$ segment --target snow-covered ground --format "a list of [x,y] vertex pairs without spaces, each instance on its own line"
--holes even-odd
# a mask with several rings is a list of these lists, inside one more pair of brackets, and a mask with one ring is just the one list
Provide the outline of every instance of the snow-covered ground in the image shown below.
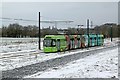
[[118,78],[118,48],[108,51],[103,52],[105,53],[94,54],[96,55],[91,55],[81,59],[74,61],[69,63],[64,66],[61,66],[54,69],[49,69],[45,71],[39,72],[35,74],[24,77],[27,78]]
[[[4,53],[13,52],[27,50],[34,50],[38,49],[38,38],[0,38],[0,53]],[[42,37],[41,42],[43,39]]]
[[[58,53],[51,53],[47,54],[39,52],[38,50],[34,51],[30,51],[29,49],[28,53],[26,50],[26,54],[24,50],[22,53],[22,51],[16,54],[11,52],[11,54],[9,53],[5,53],[1,55],[0,60],[0,66],[2,70],[2,71],[7,70],[9,70],[20,67],[33,64],[37,63],[51,59],[60,57],[74,54],[78,54],[78,53],[87,51],[91,50],[105,48],[103,46],[101,47],[93,48],[89,48],[89,50],[87,49],[79,49],[74,52],[75,51],[71,52],[73,51],[68,52],[67,50],[64,54],[64,52]],[[7,57],[8,58],[3,58],[3,57]],[[18,55],[18,56],[16,56],[14,55]],[[19,56],[19,55],[23,55],[21,56]],[[13,57],[8,57],[11,56]]]
[[[26,48],[28,50],[24,50],[25,48],[20,47],[21,50],[20,51],[16,49],[18,49],[17,46],[15,50],[17,51],[13,52],[15,51],[12,49],[13,51],[10,51],[9,48],[10,48],[9,46],[17,45],[19,44],[14,43],[13,45],[6,45],[2,46],[3,49],[1,50],[5,50],[7,51],[8,49],[8,52],[1,52],[0,55],[0,69],[3,71],[12,69],[24,66],[33,64],[41,62],[47,60],[59,57],[70,55],[75,54],[80,52],[89,51],[86,49],[80,50],[82,49],[77,50],[74,52],[71,51],[71,52],[66,51],[65,53],[61,52],[63,53],[49,53],[51,54],[40,53],[42,52],[38,50],[36,45],[38,44],[36,42],[32,42],[32,44],[30,40],[30,43],[23,44],[25,43],[23,41],[21,44],[18,45],[23,45],[27,47]],[[105,43],[104,46],[93,48],[88,49],[90,50],[102,48],[105,46],[115,45],[118,43],[115,43],[119,40],[116,38],[112,40],[114,41],[112,42],[110,42],[110,39],[105,39]],[[43,44],[41,41],[41,48],[43,48],[42,45]],[[34,49],[29,48],[32,47],[31,46],[36,48]],[[3,58],[3,57],[7,57],[8,58]],[[31,45],[26,45],[29,44]],[[10,57],[11,56],[13,57]]]

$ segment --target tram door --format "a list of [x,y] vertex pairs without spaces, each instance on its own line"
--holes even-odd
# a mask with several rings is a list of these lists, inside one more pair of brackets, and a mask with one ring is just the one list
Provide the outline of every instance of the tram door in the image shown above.
[[97,46],[97,41],[95,36],[95,46]]
[[74,43],[72,38],[70,41],[70,46],[71,48],[69,49],[73,49]]
[[90,46],[92,46],[93,45],[92,40],[92,38],[90,38]]
[[58,39],[56,44],[57,46],[57,50],[60,51],[60,39]]

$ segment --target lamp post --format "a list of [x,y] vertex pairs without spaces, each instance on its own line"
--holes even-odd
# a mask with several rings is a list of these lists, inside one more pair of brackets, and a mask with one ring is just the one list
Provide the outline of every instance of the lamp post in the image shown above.
[[108,26],[110,26],[110,31],[111,43],[112,41],[113,33],[112,28],[114,23],[107,23]]
[[93,23],[91,20],[91,27],[90,32],[92,35],[92,31]]

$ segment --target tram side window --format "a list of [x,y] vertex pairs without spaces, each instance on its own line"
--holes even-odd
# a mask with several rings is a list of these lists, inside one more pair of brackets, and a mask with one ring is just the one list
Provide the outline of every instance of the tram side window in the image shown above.
[[104,37],[101,38],[104,39]]
[[92,41],[92,38],[89,39]]
[[98,41],[99,40],[102,38],[98,37]]
[[56,42],[53,38],[52,43],[52,47],[56,46]]
[[94,39],[96,40],[96,36]]

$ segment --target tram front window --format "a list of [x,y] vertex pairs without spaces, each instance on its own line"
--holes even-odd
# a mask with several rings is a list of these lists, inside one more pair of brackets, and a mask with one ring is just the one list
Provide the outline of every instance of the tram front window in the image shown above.
[[45,47],[50,47],[51,45],[52,40],[50,39],[44,39],[44,43],[43,41]]
[[56,44],[55,40],[53,39],[44,39],[43,45],[46,47],[54,47]]

